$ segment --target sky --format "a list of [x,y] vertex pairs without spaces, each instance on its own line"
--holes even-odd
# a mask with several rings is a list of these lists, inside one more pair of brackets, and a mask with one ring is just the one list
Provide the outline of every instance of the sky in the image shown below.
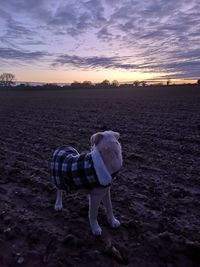
[[195,80],[200,78],[200,0],[89,0],[1,0],[0,9],[0,73],[7,72],[15,74],[17,81],[61,83],[81,82],[85,81],[100,82],[106,79],[111,81],[116,80],[120,82],[130,82],[136,80],[165,80],[170,79],[179,80],[186,79]]

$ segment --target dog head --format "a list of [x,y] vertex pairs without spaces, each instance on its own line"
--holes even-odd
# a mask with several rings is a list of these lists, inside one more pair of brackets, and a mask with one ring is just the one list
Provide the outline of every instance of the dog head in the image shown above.
[[122,166],[122,153],[121,146],[119,142],[119,139],[120,135],[118,132],[110,131],[103,131],[105,132],[100,132],[96,133],[91,136],[90,141],[92,149],[96,148],[99,152],[110,174],[112,174],[118,171]]

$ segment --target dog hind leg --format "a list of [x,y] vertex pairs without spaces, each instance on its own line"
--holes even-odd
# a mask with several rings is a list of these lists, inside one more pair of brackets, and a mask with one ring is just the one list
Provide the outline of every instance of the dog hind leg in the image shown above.
[[63,207],[62,202],[62,190],[58,189],[57,190],[57,194],[56,201],[54,207],[55,210],[57,211],[62,210]]

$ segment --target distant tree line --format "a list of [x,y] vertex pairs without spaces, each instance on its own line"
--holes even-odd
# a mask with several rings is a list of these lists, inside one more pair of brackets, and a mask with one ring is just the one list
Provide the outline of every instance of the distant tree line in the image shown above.
[[[95,84],[90,81],[85,81],[81,82],[75,81],[69,85],[66,85],[62,86],[55,83],[50,83],[39,85],[32,85],[28,83],[23,83],[16,85],[15,80],[15,75],[11,73],[2,73],[4,74],[0,74],[0,87],[11,87],[15,86],[16,88],[35,89],[57,89],[61,88],[66,89],[72,88],[72,89],[93,88],[114,88],[118,87],[122,88],[127,87],[131,88],[132,87],[140,87],[138,86],[144,87],[148,85],[152,85],[153,84],[150,84],[145,81],[140,81],[136,80],[132,83],[128,83],[127,85],[126,83],[120,84],[117,80],[113,80],[111,83],[109,80],[103,80],[103,81],[99,83],[95,83]],[[171,81],[169,78],[166,82],[166,85],[171,85]],[[158,85],[159,86],[164,85],[164,84],[160,82],[153,85]],[[200,85],[200,78],[198,81],[197,79],[197,84]]]

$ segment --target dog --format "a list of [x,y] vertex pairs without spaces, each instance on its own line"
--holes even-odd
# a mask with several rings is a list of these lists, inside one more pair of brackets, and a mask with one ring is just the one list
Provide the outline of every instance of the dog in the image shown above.
[[89,197],[89,221],[92,233],[97,236],[101,235],[102,231],[97,219],[100,204],[102,201],[106,209],[107,220],[111,227],[116,228],[120,226],[120,222],[114,217],[111,200],[110,189],[113,179],[121,168],[123,162],[121,145],[119,141],[120,134],[118,132],[110,131],[105,131],[93,134],[90,139],[91,147],[91,152],[87,153],[79,154],[77,150],[72,147],[63,146],[55,150],[51,162],[51,175],[53,182],[57,189],[57,195],[54,207],[55,211],[62,210],[62,194],[63,190],[69,192],[72,190],[87,190]]

